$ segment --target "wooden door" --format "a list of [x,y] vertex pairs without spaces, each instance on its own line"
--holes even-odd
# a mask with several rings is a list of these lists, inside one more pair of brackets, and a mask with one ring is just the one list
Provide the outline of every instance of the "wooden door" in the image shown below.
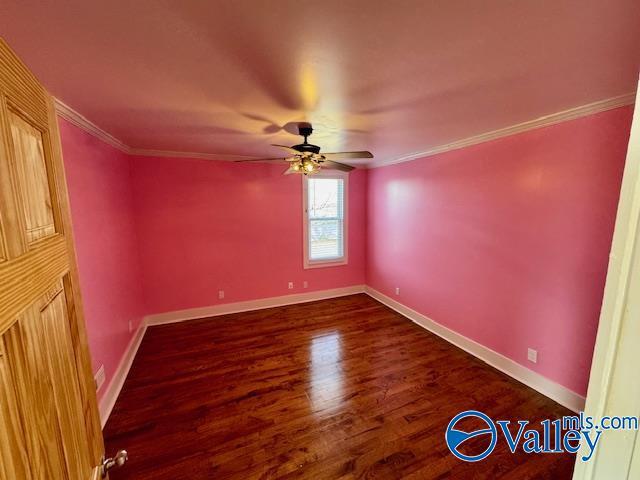
[[53,100],[0,38],[0,479],[88,480],[100,476],[98,467],[104,450],[80,300],[66,189]]

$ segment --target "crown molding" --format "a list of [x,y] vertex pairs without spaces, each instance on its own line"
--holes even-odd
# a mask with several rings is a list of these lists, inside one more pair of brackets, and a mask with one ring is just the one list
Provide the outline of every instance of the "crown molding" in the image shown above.
[[[371,169],[406,162],[447,152],[532,130],[560,123],[617,108],[634,104],[636,92],[602,100],[548,115],[532,120],[477,135],[407,155],[358,167]],[[256,157],[225,154],[144,149],[130,147],[92,122],[60,100],[55,98],[55,105],[57,114],[88,133],[121,151],[130,155],[203,159],[223,161],[257,158]]]
[[57,114],[74,125],[106,143],[123,152],[129,154],[131,153],[131,148],[124,143],[95,124],[57,98],[54,98],[55,109]]
[[170,157],[190,158],[227,161],[232,160],[251,159],[257,157],[228,154],[205,153],[195,152],[186,152],[132,148],[101,128],[60,100],[54,97],[56,113],[61,117],[98,139],[129,155],[143,156]]
[[176,151],[158,150],[146,149],[130,148],[128,153],[132,155],[143,156],[166,157],[202,159],[222,161],[255,159],[259,157],[230,154],[203,153],[197,152],[184,152]]
[[463,148],[501,138],[536,129],[572,120],[621,107],[631,105],[635,103],[636,92],[602,100],[548,115],[532,120],[477,135],[439,146],[422,151],[375,163],[367,167],[371,169],[406,162]]

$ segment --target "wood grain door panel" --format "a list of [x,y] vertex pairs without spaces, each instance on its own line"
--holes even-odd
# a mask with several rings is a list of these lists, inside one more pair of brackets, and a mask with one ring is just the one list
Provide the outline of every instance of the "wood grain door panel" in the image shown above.
[[56,230],[54,222],[54,208],[49,181],[50,177],[45,159],[45,148],[44,133],[16,111],[9,110],[8,120],[10,125],[13,153],[18,183],[18,189],[21,193],[21,201],[23,210],[26,241],[30,244],[54,234]]
[[4,480],[26,478],[31,478],[31,470],[29,465],[26,438],[22,427],[21,418],[14,413],[19,410],[14,388],[14,380],[9,367],[3,340],[0,344],[0,461],[0,479]]
[[43,330],[50,375],[53,380],[53,390],[57,411],[57,415],[60,421],[65,457],[71,478],[89,478],[93,466],[90,461],[90,454],[86,438],[86,433],[83,423],[78,422],[83,416],[79,385],[78,373],[75,366],[73,349],[66,303],[66,294],[60,281],[44,298],[44,305],[38,305],[39,311],[33,311],[33,323]]
[[70,479],[65,464],[61,430],[56,408],[53,386],[54,379],[51,377],[48,366],[48,353],[44,347],[45,333],[40,325],[34,323],[33,309],[25,312],[4,336],[6,358],[12,372],[19,408],[13,413],[20,418],[24,434],[32,476],[35,479],[55,478]]

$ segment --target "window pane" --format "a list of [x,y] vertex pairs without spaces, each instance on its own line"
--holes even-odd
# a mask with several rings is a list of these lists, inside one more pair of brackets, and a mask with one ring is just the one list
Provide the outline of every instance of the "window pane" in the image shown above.
[[342,180],[336,179],[311,179],[309,182],[309,218],[329,217],[336,218],[341,217],[338,213],[339,205],[343,199],[339,198],[339,192]]
[[316,178],[308,180],[308,220],[309,260],[324,260],[337,259],[344,256],[344,229],[343,222],[344,196],[343,179]]
[[309,256],[311,260],[319,260],[324,259],[339,258],[343,256],[342,229],[342,221],[334,219],[318,219],[309,221],[309,227],[310,249]]

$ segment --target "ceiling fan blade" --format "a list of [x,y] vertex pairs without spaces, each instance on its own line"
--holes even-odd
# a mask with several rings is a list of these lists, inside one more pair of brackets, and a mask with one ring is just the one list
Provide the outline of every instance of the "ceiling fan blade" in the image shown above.
[[341,163],[329,160],[326,160],[321,163],[321,167],[347,172],[353,170],[355,167]]
[[282,161],[287,160],[286,158],[282,157],[278,157],[276,158],[267,158],[247,159],[236,160],[233,162],[237,163],[242,162],[249,162],[270,161]]
[[297,149],[296,151],[295,149],[288,146],[281,145],[275,144],[271,144],[272,146],[282,148],[290,152],[291,153],[296,154],[296,155],[300,153]]
[[322,152],[321,154],[328,160],[343,160],[352,159],[369,158],[373,158],[373,153],[366,151],[356,151],[352,152],[346,152],[326,153]]

